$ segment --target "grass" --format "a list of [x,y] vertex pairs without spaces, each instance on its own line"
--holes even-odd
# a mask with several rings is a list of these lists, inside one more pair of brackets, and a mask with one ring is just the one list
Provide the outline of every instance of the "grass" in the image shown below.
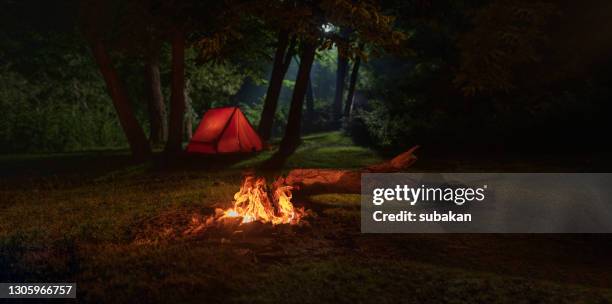
[[[349,256],[341,256],[322,261],[305,261],[301,263],[294,263],[291,267],[277,266],[271,268],[273,274],[261,278],[265,288],[254,293],[256,300],[280,302],[288,298],[300,299],[305,302],[315,302],[320,301],[350,303],[360,302],[391,303],[403,302],[408,303],[514,303],[518,302],[533,303],[558,303],[562,302],[605,303],[606,298],[581,287],[547,283],[518,278],[509,278],[488,273],[478,273],[399,260],[383,261],[367,261]],[[312,288],[302,288],[307,285]]]
[[[304,136],[302,145],[287,160],[284,168],[359,168],[378,163],[384,160],[382,157],[372,150],[364,147],[355,146],[350,138],[343,135],[339,132],[327,132]],[[236,164],[233,168],[242,168],[255,167],[271,157],[275,150],[272,149],[261,153],[256,157]]]
[[[298,203],[317,211],[308,228],[270,235],[225,238],[184,236],[180,233],[194,215],[207,214],[215,207],[228,205],[240,182],[242,172],[263,162],[274,151],[267,151],[249,159],[198,169],[189,168],[161,170],[152,164],[132,165],[125,153],[116,151],[59,155],[0,156],[0,282],[77,282],[79,301],[100,303],[165,302],[191,303],[212,302],[284,302],[477,303],[611,303],[610,236],[456,235],[368,235],[359,233],[359,196],[331,193],[296,198]],[[355,146],[339,133],[325,133],[306,137],[303,144],[287,162],[288,167],[354,168],[379,162],[381,158],[369,149]]]

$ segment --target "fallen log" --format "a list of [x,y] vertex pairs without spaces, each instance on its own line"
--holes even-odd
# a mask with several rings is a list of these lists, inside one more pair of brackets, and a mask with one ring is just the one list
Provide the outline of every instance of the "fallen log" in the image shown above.
[[414,153],[420,146],[415,146],[410,149],[385,162],[367,167],[360,170],[317,169],[297,169],[291,170],[285,178],[285,183],[294,187],[299,191],[303,193],[361,193],[361,173],[386,173],[401,172],[412,166],[417,159]]

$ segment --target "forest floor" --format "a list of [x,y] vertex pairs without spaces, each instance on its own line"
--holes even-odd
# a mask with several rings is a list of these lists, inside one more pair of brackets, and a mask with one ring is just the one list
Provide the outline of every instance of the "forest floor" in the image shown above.
[[[267,151],[247,159],[191,158],[176,161],[170,170],[160,163],[133,165],[125,151],[94,151],[90,152],[43,155],[0,156],[0,282],[76,282],[80,301],[121,303],[144,302],[279,302],[478,303],[612,303],[612,235],[488,235],[360,234],[358,194],[325,194],[295,197],[296,204],[315,211],[306,228],[228,238],[182,234],[194,215],[209,214],[214,206],[229,206],[245,170],[261,165],[273,152]],[[285,163],[285,168],[307,167],[356,168],[380,162],[384,158],[371,150],[357,146],[339,133],[323,133],[306,137],[303,146]],[[478,161],[475,157],[435,158],[423,155],[414,167],[414,171],[470,172],[538,171],[587,170],[591,160],[580,158],[569,163],[563,158],[544,157],[527,162],[518,160],[500,162],[489,159]]]

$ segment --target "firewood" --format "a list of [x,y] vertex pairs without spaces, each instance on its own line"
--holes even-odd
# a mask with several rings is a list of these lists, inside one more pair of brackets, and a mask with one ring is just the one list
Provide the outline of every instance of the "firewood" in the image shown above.
[[359,170],[316,169],[297,169],[291,170],[285,178],[284,183],[291,185],[298,191],[305,193],[360,193],[361,185],[361,173],[381,173],[402,172],[411,166],[418,158],[413,154],[420,146],[415,146],[410,149],[400,154],[388,161]]
[[420,146],[417,145],[404,152],[396,156],[389,161],[378,164],[369,167],[364,171],[374,173],[385,173],[400,172],[410,167],[416,162],[417,158],[414,153]]

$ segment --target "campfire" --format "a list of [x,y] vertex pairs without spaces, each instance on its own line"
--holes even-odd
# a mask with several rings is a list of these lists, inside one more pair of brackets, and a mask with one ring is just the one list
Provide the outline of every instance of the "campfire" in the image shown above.
[[272,225],[283,224],[297,224],[305,214],[304,208],[295,208],[291,201],[292,197],[292,187],[287,185],[283,185],[283,178],[277,179],[272,185],[269,192],[265,178],[259,177],[247,176],[243,181],[239,191],[235,193],[233,207],[226,210],[216,210],[216,214],[222,214],[216,220],[221,220],[225,218],[239,218],[241,224],[258,221],[264,223],[271,223]]
[[220,228],[232,230],[240,230],[240,226],[251,223],[255,223],[266,224],[274,226],[282,224],[289,225],[299,225],[303,223],[303,218],[309,213],[302,208],[298,208],[293,205],[292,201],[292,191],[293,187],[284,184],[284,178],[280,178],[268,186],[265,177],[246,176],[243,180],[239,191],[234,194],[232,206],[226,209],[216,208],[214,215],[202,218],[196,217],[192,218],[192,224],[190,229],[185,233],[190,234],[205,230],[212,228]]

